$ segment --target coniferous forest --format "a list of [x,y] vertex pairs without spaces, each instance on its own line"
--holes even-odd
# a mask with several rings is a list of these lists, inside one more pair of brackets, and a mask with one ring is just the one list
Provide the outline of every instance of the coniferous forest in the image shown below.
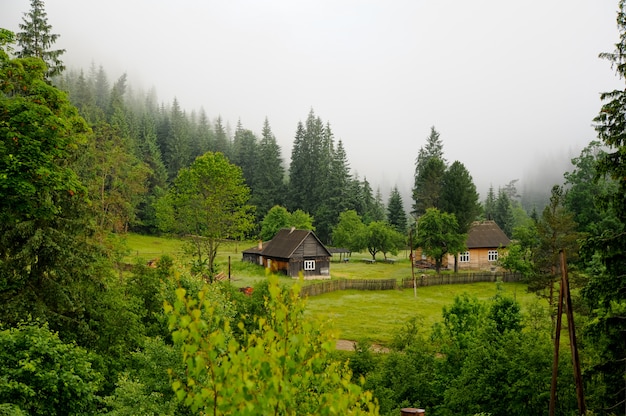
[[[446,160],[443,140],[433,125],[416,157],[409,213],[398,188],[393,187],[386,202],[366,178],[353,174],[343,142],[335,137],[330,124],[311,110],[295,125],[292,149],[280,149],[269,120],[250,129],[238,122],[233,132],[227,121],[198,110],[186,111],[177,100],[159,103],[156,91],[137,91],[126,75],[110,80],[104,65],[78,69],[65,68],[62,58],[67,51],[54,49],[61,29],[49,26],[43,0],[32,0],[17,33],[0,29],[0,415],[9,415],[362,414],[398,415],[402,407],[421,407],[430,415],[624,414],[626,406],[626,89],[602,93],[594,123],[598,136],[572,162],[572,168],[545,201],[526,207],[514,181],[490,191],[482,202],[470,173],[461,161]],[[468,231],[475,220],[494,220],[513,242],[498,263],[503,269],[522,274],[529,289],[548,301],[523,314],[517,300],[498,294],[485,303],[467,295],[459,296],[427,332],[417,320],[408,320],[385,354],[373,353],[366,341],[358,343],[353,353],[338,353],[324,324],[307,315],[297,287],[282,287],[272,275],[247,296],[225,282],[214,282],[217,254],[223,241],[268,241],[283,227],[312,229],[324,244],[378,256],[419,247],[431,257],[462,253]],[[123,264],[127,233],[174,236],[186,240],[193,262],[183,266],[164,255],[154,268],[141,263],[129,270]],[[576,324],[580,361],[563,347],[558,367],[553,370],[557,302],[562,266],[569,267]],[[600,55],[626,81],[626,38],[617,39],[614,51]],[[617,27],[626,32],[626,1],[619,1]],[[575,387],[571,376],[580,368],[583,383]]]

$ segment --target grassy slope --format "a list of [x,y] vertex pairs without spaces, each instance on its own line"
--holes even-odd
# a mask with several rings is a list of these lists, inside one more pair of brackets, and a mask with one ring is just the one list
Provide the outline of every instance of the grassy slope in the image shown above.
[[[443,306],[451,304],[455,296],[466,292],[481,299],[487,299],[494,296],[497,290],[495,283],[478,283],[469,285],[446,285],[418,288],[416,298],[412,289],[388,291],[339,291],[309,298],[307,302],[308,313],[324,321],[331,321],[341,338],[353,340],[366,339],[374,343],[388,344],[393,337],[393,333],[411,317],[417,315],[423,322],[424,331],[429,332],[434,322],[440,320]],[[333,262],[331,266],[331,278],[360,279],[393,278],[399,279],[411,277],[410,263],[405,253],[400,253],[395,264],[388,264],[381,261],[371,265],[358,260],[372,258],[366,253],[354,253],[349,262],[345,263]],[[265,278],[265,271],[258,266],[241,262],[241,250],[254,246],[254,242],[246,243],[226,243],[222,245],[217,257],[218,269],[228,275],[228,259],[230,255],[232,283],[238,287],[251,286]],[[167,254],[183,263],[188,262],[189,257],[185,255],[181,241],[174,239],[128,234],[127,241],[130,250],[126,262],[133,263],[139,258],[145,260]],[[515,283],[498,284],[506,295],[514,297],[519,300],[524,308],[536,295],[526,293],[526,285]],[[284,284],[293,284],[294,280],[282,275],[280,281]],[[303,282],[303,284],[315,284],[315,282]],[[377,258],[382,261],[382,255]]]

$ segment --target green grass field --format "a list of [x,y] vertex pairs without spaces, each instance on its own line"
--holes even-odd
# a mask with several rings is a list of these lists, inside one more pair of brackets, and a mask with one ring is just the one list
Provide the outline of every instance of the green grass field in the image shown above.
[[[526,292],[526,285],[519,283],[477,283],[471,284],[443,285],[417,288],[417,297],[412,289],[381,291],[339,291],[307,298],[307,313],[324,321],[330,321],[341,338],[351,340],[364,340],[383,345],[389,344],[394,334],[411,317],[418,316],[423,324],[424,331],[428,333],[434,323],[440,320],[443,307],[451,304],[456,296],[465,292],[482,300],[488,299],[496,295],[497,285],[505,295],[516,298],[524,309],[536,296]],[[372,258],[368,253],[354,253],[348,262],[333,261],[331,268],[331,278],[336,279],[399,279],[411,277],[411,267],[407,253],[402,252],[392,257],[397,261],[393,264],[382,262],[382,255],[374,265],[360,260]],[[230,269],[231,283],[237,287],[252,286],[266,278],[264,268],[241,261],[241,251],[254,246],[256,242],[223,243],[218,253],[217,262],[218,270],[228,275],[230,256]],[[137,259],[148,260],[166,254],[184,264],[191,259],[184,253],[182,241],[176,239],[129,234],[127,238],[129,253],[126,259],[127,263],[135,263]],[[280,275],[280,284],[292,285],[296,280]],[[304,285],[315,284],[315,281],[305,281]]]
[[537,295],[527,293],[525,283],[475,283],[469,284],[443,285],[417,288],[417,297],[412,289],[381,291],[339,291],[307,298],[307,311],[313,316],[326,322],[330,321],[338,332],[339,338],[351,340],[365,340],[383,345],[389,344],[395,332],[403,326],[411,317],[416,316],[420,319],[424,333],[428,334],[435,322],[440,321],[443,307],[452,304],[455,297],[465,292],[483,301],[493,297],[499,289],[504,295],[517,299],[524,309]]

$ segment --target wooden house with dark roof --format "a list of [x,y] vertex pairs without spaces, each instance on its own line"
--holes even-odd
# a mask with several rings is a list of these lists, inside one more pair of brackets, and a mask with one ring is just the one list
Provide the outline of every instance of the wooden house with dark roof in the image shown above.
[[[467,251],[458,254],[458,264],[459,270],[494,270],[497,266],[497,261],[504,252],[511,242],[510,240],[497,224],[493,221],[482,221],[478,222],[474,222],[469,230],[466,242]],[[453,256],[449,256],[448,264],[454,264]]]
[[330,267],[331,253],[311,230],[299,230],[293,229],[281,229],[272,240],[265,242],[259,242],[258,246],[242,251],[242,261],[246,261],[260,265],[274,273],[283,273],[296,279],[302,274],[305,279],[330,279]]

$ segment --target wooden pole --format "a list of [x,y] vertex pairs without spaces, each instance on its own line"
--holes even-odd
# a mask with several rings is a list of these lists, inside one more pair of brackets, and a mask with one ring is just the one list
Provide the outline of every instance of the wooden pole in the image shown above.
[[562,277],[561,278],[561,285],[564,289],[565,300],[568,323],[568,329],[570,341],[570,346],[572,354],[573,368],[577,397],[577,402],[580,416],[586,414],[586,406],[584,398],[584,393],[581,373],[580,368],[580,362],[578,353],[573,312],[569,284],[568,275],[565,252],[561,249],[560,256]]
[[562,321],[563,295],[563,286],[561,283],[559,294],[558,305],[557,320],[555,332],[554,345],[554,350],[551,385],[549,409],[549,416],[554,416],[555,412],[556,398],[556,392],[558,369],[560,336]]
[[414,293],[414,297],[417,297],[416,288],[416,280],[414,272],[414,260],[413,239],[413,231],[411,228],[409,238],[410,236],[410,253],[411,251],[410,257],[411,265],[411,269],[413,284]]

